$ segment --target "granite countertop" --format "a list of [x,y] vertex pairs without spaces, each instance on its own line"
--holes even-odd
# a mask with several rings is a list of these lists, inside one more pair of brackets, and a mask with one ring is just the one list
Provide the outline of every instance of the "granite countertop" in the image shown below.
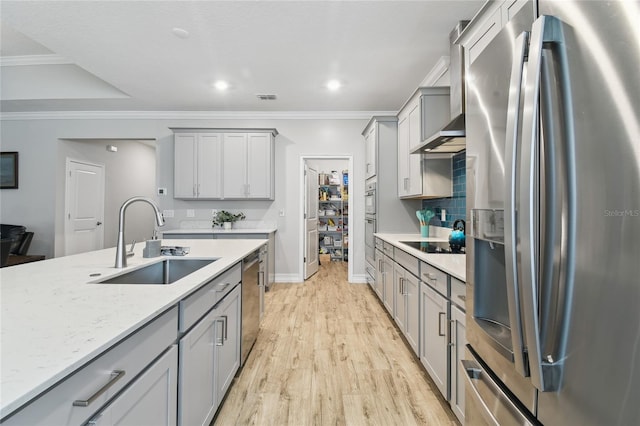
[[448,238],[432,237],[423,238],[418,234],[398,234],[376,233],[375,236],[391,244],[424,261],[450,275],[466,282],[466,254],[447,254],[425,253],[419,250],[406,245],[401,244],[400,241],[437,242],[448,242]]
[[234,228],[230,230],[226,230],[221,228],[184,228],[165,230],[161,230],[161,234],[266,234],[276,232],[278,228],[272,227],[274,228]]
[[[1,319],[0,417],[4,417],[118,342],[125,337],[175,304],[217,275],[235,264],[267,241],[262,239],[250,240],[164,240],[161,244],[188,246],[191,252],[185,258],[219,258],[216,261],[169,285],[94,284],[90,283],[161,260],[161,257],[142,258],[142,245],[136,246],[135,255],[127,259],[128,267],[121,270],[114,269],[115,248],[107,249],[0,269],[1,295]],[[101,274],[99,278],[88,275]]]

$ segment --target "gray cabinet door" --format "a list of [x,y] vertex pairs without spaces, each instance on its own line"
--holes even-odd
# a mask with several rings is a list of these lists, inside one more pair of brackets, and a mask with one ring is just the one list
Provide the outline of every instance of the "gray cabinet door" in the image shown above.
[[384,278],[384,294],[383,303],[389,313],[393,315],[394,299],[394,264],[391,258],[385,255],[384,258],[383,274]]
[[241,302],[240,298],[241,292],[241,286],[237,286],[230,294],[226,296],[222,304],[216,308],[216,314],[223,322],[222,337],[217,343],[216,369],[217,405],[219,405],[230,386],[240,365],[241,319]]
[[416,277],[409,273],[405,274],[404,290],[406,303],[406,312],[405,335],[409,343],[416,354],[419,355],[419,312],[420,290],[419,281]]
[[223,137],[223,197],[226,199],[242,199],[247,198],[248,194],[247,181],[247,133],[225,133]]
[[216,345],[222,338],[222,322],[217,316],[217,312],[213,310],[197,323],[179,342],[180,354],[180,363],[179,400],[178,411],[179,425],[187,426],[196,425],[208,425],[212,420],[216,410],[218,402],[217,388],[215,380],[215,361]]
[[396,263],[394,263],[393,285],[394,297],[394,304],[393,317],[402,332],[404,333],[406,329],[406,299],[404,290],[405,286],[405,275],[410,275],[403,267]]
[[464,425],[465,399],[465,392],[464,379],[459,362],[465,358],[466,332],[465,313],[456,306],[451,305],[451,342],[452,344],[450,354],[450,378],[451,387],[450,404],[453,411],[460,422]]
[[448,400],[448,303],[447,299],[422,282],[421,287],[421,318],[422,332],[420,358],[422,363],[444,397]]
[[177,420],[177,365],[178,353],[177,346],[175,344],[144,373],[131,384],[124,392],[102,411],[93,417],[87,424],[105,426],[113,425],[124,426],[166,426],[175,425]]

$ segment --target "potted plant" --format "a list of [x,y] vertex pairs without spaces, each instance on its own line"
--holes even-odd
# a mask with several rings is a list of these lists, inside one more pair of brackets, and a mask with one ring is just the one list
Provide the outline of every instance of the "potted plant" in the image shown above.
[[236,221],[245,219],[245,215],[242,212],[235,214],[229,212],[224,210],[218,210],[213,216],[213,221],[212,219],[213,226],[223,226],[225,230],[231,229],[232,223]]

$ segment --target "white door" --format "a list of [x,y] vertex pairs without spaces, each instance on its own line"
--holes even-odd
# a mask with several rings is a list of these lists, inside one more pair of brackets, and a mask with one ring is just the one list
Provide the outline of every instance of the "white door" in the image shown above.
[[318,178],[318,174],[317,170],[310,168],[305,163],[305,209],[304,213],[305,223],[305,249],[304,276],[305,280],[318,271],[318,232],[317,228],[318,218],[318,193],[319,189]]
[[102,249],[104,238],[104,193],[105,189],[104,166],[86,163],[67,159],[66,177],[65,234],[65,255],[80,253]]

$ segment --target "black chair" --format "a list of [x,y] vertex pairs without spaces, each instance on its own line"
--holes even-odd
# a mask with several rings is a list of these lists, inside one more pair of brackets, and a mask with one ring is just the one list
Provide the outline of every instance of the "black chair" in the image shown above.
[[[20,255],[26,255],[30,246],[34,233],[26,231],[26,227],[19,225],[0,224],[0,237],[3,241],[6,240],[10,241],[8,252],[9,254]],[[8,244],[4,242],[2,252],[4,253]]]

